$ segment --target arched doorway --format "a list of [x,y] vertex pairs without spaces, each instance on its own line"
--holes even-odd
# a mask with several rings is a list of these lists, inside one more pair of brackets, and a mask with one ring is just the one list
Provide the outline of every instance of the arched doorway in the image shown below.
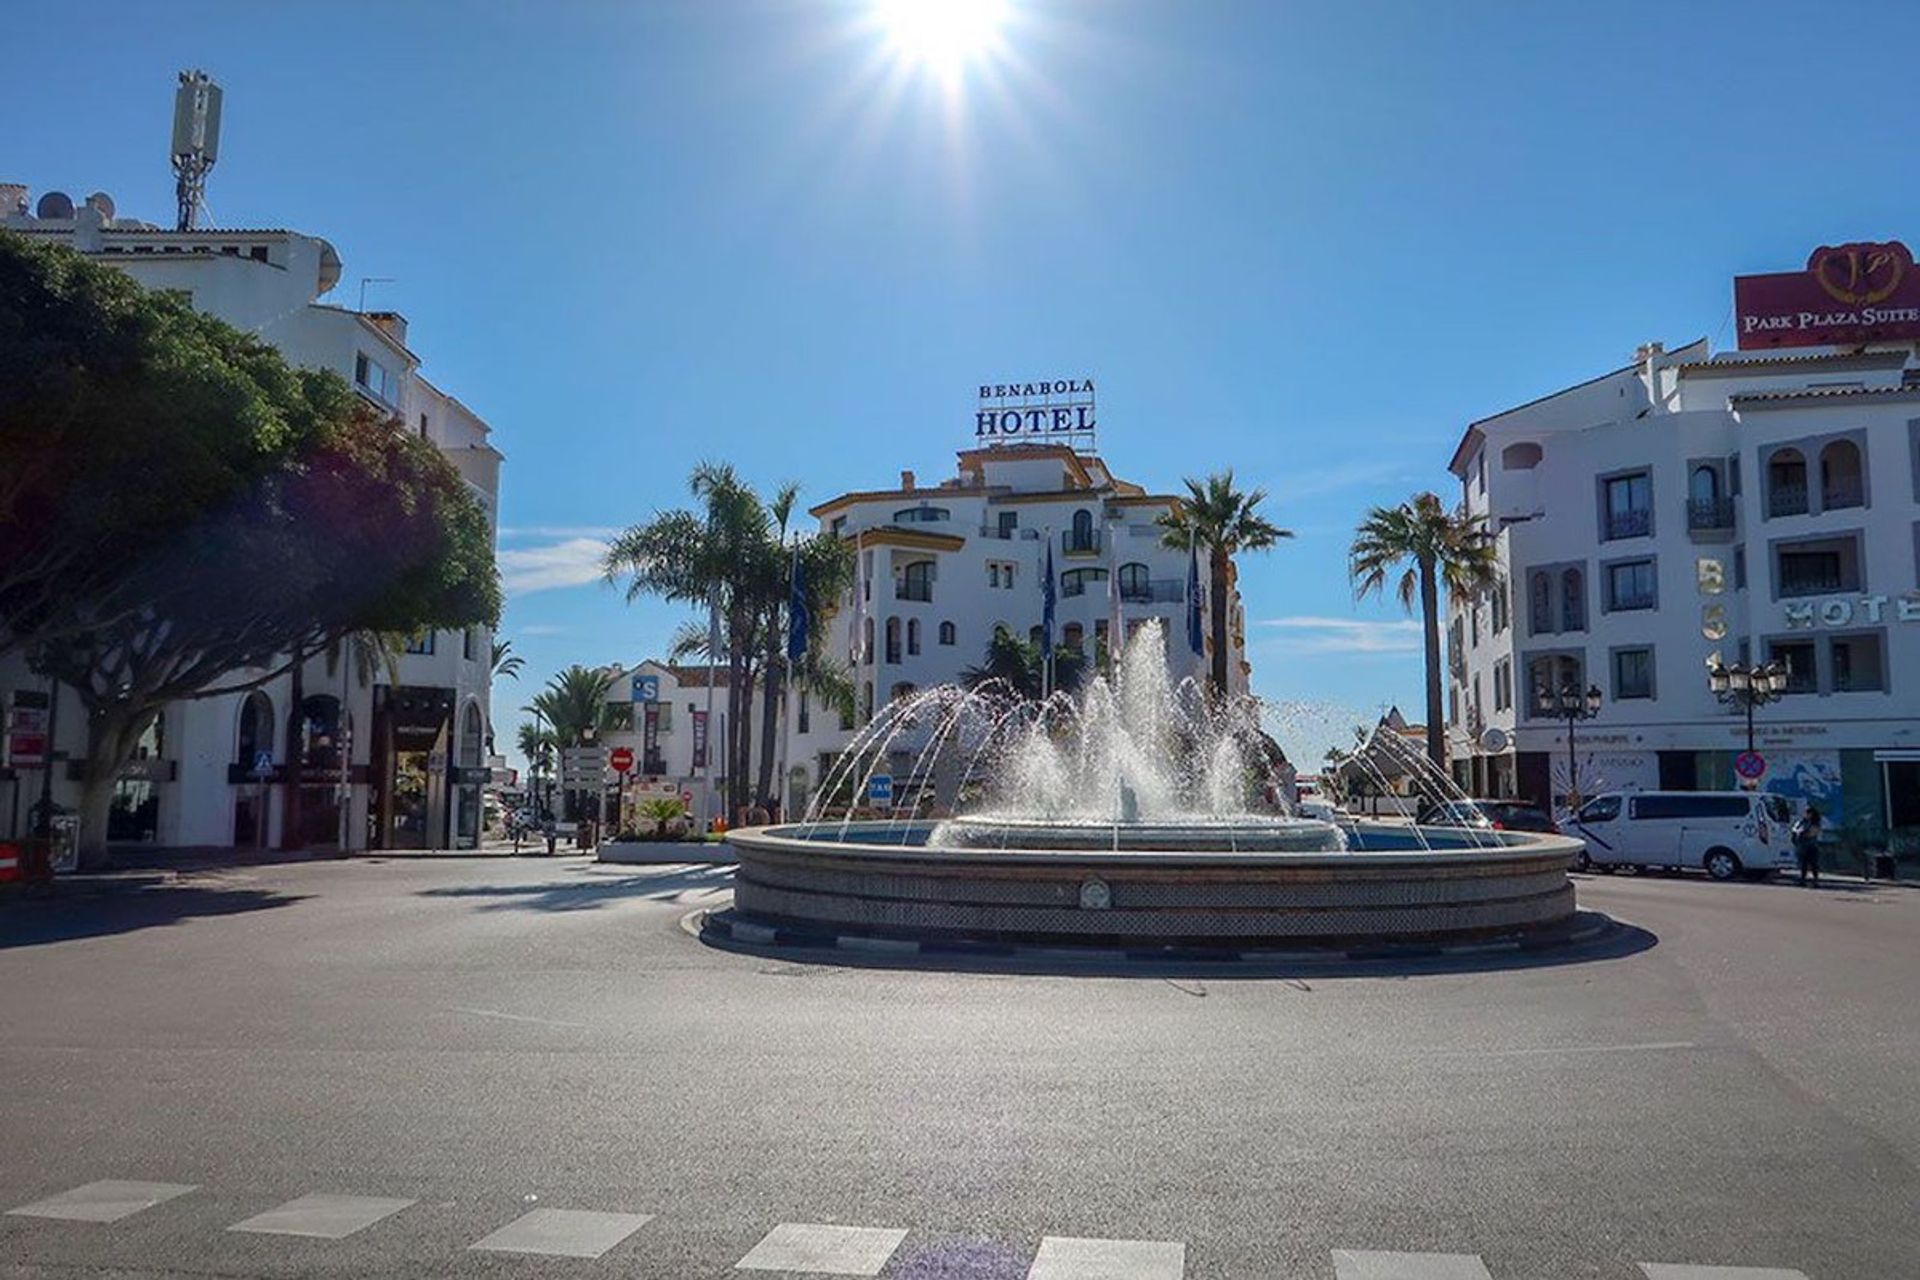
[[245,696],[238,710],[231,783],[235,789],[234,806],[233,846],[237,848],[255,849],[264,847],[269,834],[264,829],[266,784],[251,777],[262,752],[271,757],[275,737],[272,701],[263,691],[255,690]]

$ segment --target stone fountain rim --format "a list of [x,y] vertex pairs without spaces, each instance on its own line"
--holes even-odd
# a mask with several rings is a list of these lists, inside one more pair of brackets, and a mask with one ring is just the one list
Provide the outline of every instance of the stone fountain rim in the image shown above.
[[[1024,866],[1049,864],[1076,867],[1214,866],[1219,867],[1433,868],[1522,861],[1530,858],[1559,857],[1570,861],[1584,843],[1578,839],[1556,834],[1508,831],[1476,831],[1481,836],[1499,841],[1499,847],[1480,845],[1448,850],[1226,852],[1215,850],[1044,849],[944,847],[930,850],[922,846],[814,839],[786,834],[809,825],[796,823],[729,830],[725,839],[740,850],[826,860],[911,862],[925,866],[942,864]],[[939,821],[918,819],[909,821],[863,820],[846,824],[850,837],[869,831],[931,830]],[[1361,821],[1350,825],[1359,830],[1407,831],[1411,824]],[[1465,828],[1423,826],[1421,830],[1458,838]],[[817,829],[829,829],[839,824],[821,822]]]

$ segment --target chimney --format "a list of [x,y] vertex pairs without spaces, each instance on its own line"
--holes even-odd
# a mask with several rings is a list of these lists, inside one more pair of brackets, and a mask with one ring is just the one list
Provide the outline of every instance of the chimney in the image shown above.
[[407,322],[404,316],[394,311],[375,311],[366,313],[366,318],[399,343],[405,345],[407,333]]
[[0,184],[0,219],[18,216],[25,216],[28,212],[28,204],[29,188],[24,184],[7,182]]
[[913,471],[903,469],[900,474],[901,478],[900,488],[904,491],[914,491],[916,486],[916,477]]

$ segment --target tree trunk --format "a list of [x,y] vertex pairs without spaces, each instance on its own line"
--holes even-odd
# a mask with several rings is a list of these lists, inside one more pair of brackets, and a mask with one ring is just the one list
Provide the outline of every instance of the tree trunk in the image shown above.
[[762,696],[762,729],[757,789],[759,803],[771,811],[775,790],[776,747],[781,727],[779,711],[782,682],[779,628],[770,626],[770,636],[765,657]]
[[1436,566],[1430,557],[1422,557],[1419,561],[1419,582],[1423,620],[1425,655],[1426,733],[1427,752],[1432,763],[1445,772],[1445,729],[1443,718],[1441,647]]
[[158,715],[157,710],[130,716],[110,711],[88,714],[87,754],[83,770],[77,837],[78,866],[83,870],[95,870],[108,866],[108,822],[118,770],[127,760],[142,735]]
[[304,689],[304,657],[297,652],[290,672],[289,713],[286,718],[287,727],[282,815],[281,850],[296,850],[302,847],[301,832],[301,792],[305,720],[303,713]]
[[743,639],[745,629],[735,617],[730,624],[728,709],[730,720],[728,739],[727,796],[732,819],[736,825],[742,821],[749,798],[747,788],[750,772],[749,753],[751,741],[750,710],[746,677],[746,657]]
[[1228,633],[1228,590],[1229,556],[1222,548],[1212,548],[1209,554],[1210,583],[1209,595],[1210,626],[1213,639],[1213,651],[1211,657],[1211,679],[1218,696],[1225,698],[1228,691],[1230,648]]

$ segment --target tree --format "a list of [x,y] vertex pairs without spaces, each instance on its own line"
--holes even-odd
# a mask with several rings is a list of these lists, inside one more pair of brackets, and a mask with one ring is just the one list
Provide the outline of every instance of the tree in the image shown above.
[[585,743],[589,728],[596,733],[611,727],[612,715],[607,696],[613,683],[613,675],[605,669],[590,669],[575,663],[551,678],[545,688],[531,699],[530,709],[545,718],[552,741],[560,747],[572,747]]
[[491,671],[494,679],[507,678],[517,680],[524,665],[524,658],[512,652],[512,644],[510,640],[495,640],[491,647]]
[[645,800],[638,806],[637,815],[655,824],[655,839],[666,839],[668,824],[685,817],[685,809],[678,797],[657,797]]
[[79,834],[82,866],[100,863],[114,777],[166,703],[257,687],[354,633],[463,626],[496,618],[501,603],[487,520],[455,469],[434,447],[374,415],[337,374],[290,368],[274,349],[169,295],[143,292],[132,280],[74,253],[0,233],[0,649],[19,647],[32,668],[72,687],[88,717]]
[[1438,587],[1443,579],[1451,597],[1473,596],[1497,587],[1500,582],[1496,550],[1484,527],[1484,518],[1458,511],[1449,513],[1437,495],[1424,491],[1396,507],[1373,507],[1356,530],[1350,549],[1350,576],[1357,598],[1383,594],[1389,575],[1401,569],[1395,593],[1409,614],[1418,595],[1424,634],[1427,754],[1436,766],[1445,767]]
[[[983,664],[962,670],[961,683],[970,689],[999,681],[1014,694],[1029,701],[1040,701],[1045,687],[1044,662],[1039,644],[997,629],[989,642]],[[1088,668],[1084,656],[1074,649],[1055,649],[1054,688],[1071,694],[1083,681]]]
[[1263,489],[1241,492],[1234,487],[1232,468],[1207,476],[1204,481],[1185,478],[1189,496],[1159,518],[1163,544],[1181,550],[1204,548],[1210,577],[1208,594],[1212,645],[1210,681],[1217,694],[1224,695],[1228,688],[1230,648],[1228,614],[1229,586],[1233,556],[1243,551],[1265,551],[1279,540],[1293,537],[1292,531],[1276,526],[1254,510],[1267,496]]

